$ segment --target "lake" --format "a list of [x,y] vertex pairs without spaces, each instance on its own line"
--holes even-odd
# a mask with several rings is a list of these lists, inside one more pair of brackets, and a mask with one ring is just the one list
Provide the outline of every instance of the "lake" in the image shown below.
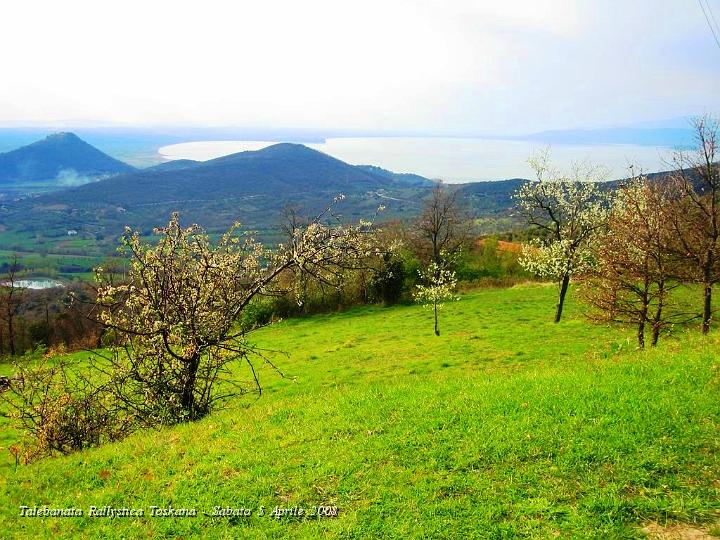
[[[24,288],[36,290],[55,288],[64,287],[65,285],[60,281],[49,278],[29,278],[27,279],[20,279],[15,281],[15,288]],[[4,281],[1,285],[8,286],[10,282]]]
[[[323,143],[302,143],[352,164],[366,164],[379,166],[397,172],[410,172],[434,179],[442,179],[448,182],[468,182],[532,177],[533,173],[526,161],[537,150],[544,148],[542,144],[525,141],[466,138],[410,137],[329,138]],[[613,178],[626,177],[629,163],[637,165],[648,173],[670,168],[664,161],[670,158],[671,149],[663,147],[603,144],[599,145],[555,145],[551,147],[552,162],[564,169],[574,161],[586,161],[607,166]],[[207,160],[241,151],[256,150],[277,143],[266,141],[193,141],[161,147],[158,151],[165,160],[184,159]]]

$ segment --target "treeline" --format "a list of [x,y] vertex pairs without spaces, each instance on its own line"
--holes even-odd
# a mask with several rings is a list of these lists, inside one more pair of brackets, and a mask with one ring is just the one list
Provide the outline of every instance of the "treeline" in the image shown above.
[[[298,268],[286,269],[277,278],[277,287],[266,294],[258,295],[243,312],[239,322],[247,328],[256,327],[278,319],[340,310],[359,305],[409,303],[422,279],[420,270],[442,250],[456,254],[452,267],[462,287],[485,286],[503,286],[534,278],[519,264],[520,240],[526,237],[522,232],[477,238],[474,232],[472,218],[461,206],[451,189],[440,186],[428,197],[423,214],[412,222],[392,221],[378,225],[379,243],[388,249],[373,254],[354,267],[339,269],[342,278],[330,284]],[[110,339],[94,319],[92,313],[96,296],[94,285],[75,282],[64,287],[41,290],[22,289],[10,285],[25,277],[23,264],[16,258],[0,266],[0,357],[24,354],[39,347],[59,351],[69,351],[111,345]],[[294,230],[298,230],[310,222],[297,208],[285,208],[281,228],[284,241],[289,242]],[[445,208],[440,209],[437,201],[447,199]],[[106,260],[105,268],[119,263]]]
[[[430,193],[419,216],[412,221],[393,221],[378,224],[375,232],[380,249],[353,268],[343,269],[337,282],[327,283],[309,274],[299,267],[289,269],[278,277],[280,293],[256,297],[244,312],[242,324],[248,327],[263,325],[281,318],[336,311],[359,305],[372,304],[390,305],[413,302],[419,285],[427,281],[422,272],[431,262],[445,260],[461,287],[506,286],[522,281],[534,279],[533,274],[522,267],[519,261],[521,250],[520,240],[527,237],[526,233],[516,232],[478,237],[475,233],[472,216],[452,189],[439,183]],[[283,211],[283,221],[280,227],[287,242],[311,221],[296,207],[286,207]]]
[[64,287],[35,290],[19,287],[14,268],[12,264],[4,276],[0,275],[0,311],[0,358],[20,355],[39,349],[52,349],[57,352],[98,347],[101,343],[102,328],[90,316],[94,305],[95,297],[93,289],[86,284],[76,282]]
[[[279,278],[284,284],[284,293],[257,298],[245,313],[244,325],[262,325],[277,319],[337,311],[360,305],[379,304],[387,306],[414,301],[413,294],[422,280],[420,272],[424,265],[424,257],[410,248],[405,248],[394,254],[368,261],[368,267],[344,273],[342,286],[338,288],[303,276],[299,273],[289,272]],[[521,281],[534,280],[534,276],[519,264],[521,244],[503,240],[498,234],[472,240],[459,251],[457,262],[453,265],[460,288],[509,286]],[[295,292],[299,287],[300,292],[299,299]]]

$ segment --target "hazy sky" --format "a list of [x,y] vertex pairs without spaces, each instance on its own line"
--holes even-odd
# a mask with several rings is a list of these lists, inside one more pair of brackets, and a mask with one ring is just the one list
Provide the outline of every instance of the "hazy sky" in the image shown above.
[[[5,2],[0,20],[1,81],[0,86],[0,125],[76,126],[81,125],[174,125],[286,127],[439,133],[517,133],[567,127],[612,125],[720,111],[720,53],[696,0],[505,0],[383,1],[367,0],[290,1],[26,0]],[[720,0],[707,1],[720,21]]]

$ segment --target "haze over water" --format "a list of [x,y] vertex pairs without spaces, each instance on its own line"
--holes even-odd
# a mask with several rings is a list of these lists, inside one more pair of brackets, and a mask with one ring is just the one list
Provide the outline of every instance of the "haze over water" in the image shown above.
[[[310,147],[352,164],[363,164],[379,166],[397,172],[415,173],[433,179],[441,179],[450,183],[499,180],[511,178],[530,178],[534,175],[527,163],[528,157],[545,146],[536,142],[499,140],[473,138],[373,137],[369,138],[331,138],[322,143],[302,143]],[[601,145],[551,145],[552,160],[558,166],[565,169],[574,161],[588,161],[608,167],[611,179],[627,177],[629,164],[640,166],[646,173],[669,169],[664,160],[670,159],[672,148],[650,146],[605,144]],[[264,141],[195,141],[164,146],[157,151],[166,159],[192,159],[202,161],[242,151],[257,150],[276,143]]]

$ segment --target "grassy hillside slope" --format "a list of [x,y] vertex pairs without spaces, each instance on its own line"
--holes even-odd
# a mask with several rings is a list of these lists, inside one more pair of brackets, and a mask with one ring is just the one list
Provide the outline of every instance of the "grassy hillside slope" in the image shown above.
[[[588,325],[573,300],[565,322],[551,324],[555,289],[537,285],[467,293],[443,312],[441,337],[432,336],[431,313],[419,307],[362,308],[339,314],[289,320],[257,332],[254,339],[260,347],[287,351],[289,356],[274,359],[291,379],[282,379],[266,367],[259,372],[266,390],[260,400],[247,399],[196,424],[137,434],[121,443],[13,469],[4,450],[0,470],[0,536],[16,538],[60,537],[249,538],[507,538],[522,537],[623,538],[642,537],[640,527],[649,522],[694,523],[717,534],[720,487],[720,362],[715,358],[720,338],[681,332],[654,351],[635,352],[631,330]],[[88,506],[197,508],[199,517],[89,518],[18,518],[19,505]],[[310,508],[317,504],[337,505],[337,518],[269,517],[274,506]],[[211,518],[213,506],[253,507],[253,517]],[[0,446],[8,445],[12,434],[3,431]],[[256,515],[263,504],[266,515]]]

